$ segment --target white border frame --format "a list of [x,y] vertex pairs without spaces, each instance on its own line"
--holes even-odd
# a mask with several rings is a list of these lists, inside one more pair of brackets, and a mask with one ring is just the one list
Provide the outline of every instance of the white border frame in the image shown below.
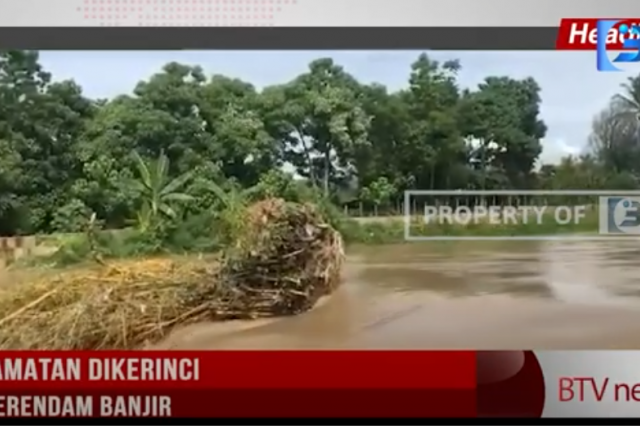
[[[640,235],[631,235],[627,234],[613,235],[592,234],[586,235],[576,235],[520,236],[411,236],[410,232],[411,222],[411,214],[410,203],[412,195],[441,196],[492,195],[510,195],[514,196],[523,195],[533,196],[556,195],[595,196],[599,197],[616,196],[640,197],[640,190],[627,191],[617,190],[525,190],[519,191],[515,190],[406,190],[404,194],[404,240],[409,242],[430,241],[603,241],[640,240]],[[602,213],[598,209],[599,216]]]

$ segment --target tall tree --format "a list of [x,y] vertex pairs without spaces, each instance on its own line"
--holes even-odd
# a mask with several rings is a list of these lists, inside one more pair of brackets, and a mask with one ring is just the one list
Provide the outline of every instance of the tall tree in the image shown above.
[[614,96],[613,101],[614,107],[620,117],[624,117],[631,122],[638,122],[640,119],[640,75],[632,77],[629,77],[626,82],[621,85],[622,92]]
[[51,230],[50,226],[55,210],[71,201],[70,189],[75,179],[81,176],[81,166],[75,153],[76,145],[86,123],[93,116],[94,106],[91,101],[83,97],[81,88],[72,81],[51,83],[51,76],[40,66],[38,53],[33,51],[0,51],[0,140],[4,141],[5,160],[10,170],[14,170],[11,182],[2,189],[5,204],[0,209],[3,213],[0,223],[11,223],[15,232],[35,232],[39,230]]
[[332,185],[340,182],[347,175],[352,173],[353,161],[357,147],[369,143],[368,136],[370,121],[360,103],[356,80],[330,59],[319,59],[309,64],[309,70],[288,84],[269,88],[264,92],[266,108],[272,111],[266,115],[273,136],[280,141],[285,160],[294,166],[298,174],[308,178],[315,185],[321,186],[325,194],[329,194]]
[[409,127],[404,145],[399,152],[406,167],[412,170],[409,180],[419,188],[433,189],[451,187],[451,166],[463,160],[464,152],[464,142],[457,123],[457,107],[459,96],[457,81],[457,72],[461,69],[458,61],[450,61],[442,64],[429,58],[426,54],[422,54],[412,65],[409,80],[409,88],[400,95],[406,105],[409,118]]
[[[493,184],[520,189],[530,188],[534,185],[533,168],[542,150],[541,139],[546,135],[546,126],[539,117],[541,100],[539,85],[531,78],[517,80],[507,77],[488,77],[475,91],[466,93],[461,106],[461,122],[468,136],[480,141],[477,153],[485,173],[483,181],[487,180],[487,172],[491,172]],[[500,178],[498,183],[495,178],[496,173]]]

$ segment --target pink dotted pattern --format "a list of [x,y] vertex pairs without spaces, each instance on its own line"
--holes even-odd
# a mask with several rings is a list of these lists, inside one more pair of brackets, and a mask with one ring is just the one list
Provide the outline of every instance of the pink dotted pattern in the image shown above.
[[113,26],[149,26],[153,27],[166,26],[273,26],[277,14],[296,4],[300,0],[82,0],[82,4],[76,8],[88,25]]

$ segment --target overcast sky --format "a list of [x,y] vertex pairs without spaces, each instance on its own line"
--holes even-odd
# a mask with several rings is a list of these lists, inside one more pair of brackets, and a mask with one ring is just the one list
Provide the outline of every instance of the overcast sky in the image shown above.
[[[239,51],[235,52],[215,51],[112,51],[75,52],[46,51],[41,53],[41,63],[58,79],[73,79],[83,87],[87,96],[94,98],[109,98],[122,93],[130,93],[137,82],[150,76],[168,62],[174,61],[202,66],[207,73],[223,74],[249,81],[259,87],[288,81],[303,72],[311,60],[321,57],[331,57],[362,82],[379,82],[395,90],[407,85],[410,65],[420,53],[415,51]],[[543,143],[542,161],[555,162],[563,155],[580,152],[586,142],[593,116],[600,111],[632,72],[602,73],[595,70],[595,54],[591,52],[488,52],[441,51],[428,53],[437,60],[459,58],[462,64],[460,83],[466,87],[473,87],[490,75],[505,75],[517,78],[533,76],[542,87],[542,117],[550,129]]]

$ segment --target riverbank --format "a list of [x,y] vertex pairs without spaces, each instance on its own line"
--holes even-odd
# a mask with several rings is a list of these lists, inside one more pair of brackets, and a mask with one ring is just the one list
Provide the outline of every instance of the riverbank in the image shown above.
[[[411,218],[410,235],[429,237],[443,236],[448,237],[483,237],[538,236],[596,233],[598,229],[598,216],[596,211],[589,211],[580,221],[561,224],[549,213],[539,221],[497,224],[485,222],[467,224],[433,223],[425,224],[423,218],[418,216]],[[17,261],[18,266],[67,266],[91,260],[91,248],[87,241],[87,234],[81,233],[37,236],[38,244],[29,250],[18,249],[13,253],[5,253],[6,258],[0,255],[0,266]],[[348,245],[370,245],[405,243],[405,219],[401,216],[352,218],[340,214],[333,217],[330,221],[339,231]],[[148,239],[134,229],[104,231],[100,233],[101,252],[105,257],[122,258],[162,255],[184,255],[208,253],[214,253],[218,250],[192,248],[158,247],[148,245]]]
[[87,232],[90,253],[96,262],[95,267],[24,282],[20,286],[3,289],[0,299],[1,322],[5,325],[0,334],[0,349],[58,349],[62,350],[133,349],[162,340],[174,327],[198,322],[265,318],[296,315],[310,310],[321,297],[331,294],[339,285],[344,258],[343,241],[339,233],[331,227],[318,209],[306,204],[290,204],[281,199],[266,199],[246,207],[242,219],[244,226],[235,234],[236,242],[221,251],[218,262],[176,261],[161,258],[120,261],[105,261],[97,247],[98,238]]
[[[341,224],[346,235],[352,236],[349,260],[344,269],[343,286],[304,315],[283,318],[194,324],[178,330],[157,346],[168,349],[259,348],[284,347],[295,349],[320,348],[359,348],[413,349],[493,346],[497,347],[528,346],[555,348],[581,348],[596,344],[618,348],[635,347],[630,335],[637,331],[627,329],[615,337],[611,331],[626,321],[638,319],[632,297],[616,298],[603,296],[598,290],[605,282],[613,293],[630,291],[635,272],[621,265],[622,260],[630,264],[638,257],[635,251],[592,243],[565,244],[561,242],[519,242],[510,241],[449,244],[439,242],[393,245],[404,240],[404,224],[402,217],[364,225],[356,220],[344,219]],[[188,262],[202,256],[198,261],[204,264],[213,264],[216,257],[189,253],[185,258],[175,257],[177,263]],[[20,280],[28,281],[35,276],[23,275]],[[17,275],[7,276],[14,285]],[[555,233],[568,232],[568,228],[561,228]],[[478,339],[478,335],[487,335],[486,340]],[[421,329],[420,337],[412,332]],[[445,322],[445,329],[437,325]]]
[[[586,215],[578,220],[571,220],[566,223],[556,220],[555,213],[549,213],[536,220],[522,221],[505,221],[498,224],[485,221],[471,221],[467,224],[453,223],[444,220],[425,223],[424,218],[418,216],[411,218],[409,228],[411,237],[484,237],[539,236],[594,233],[598,231],[599,219],[597,210],[586,211]],[[393,244],[405,241],[405,218],[400,216],[391,216],[386,218],[381,217],[371,218],[350,218],[337,221],[337,226],[348,244]]]

